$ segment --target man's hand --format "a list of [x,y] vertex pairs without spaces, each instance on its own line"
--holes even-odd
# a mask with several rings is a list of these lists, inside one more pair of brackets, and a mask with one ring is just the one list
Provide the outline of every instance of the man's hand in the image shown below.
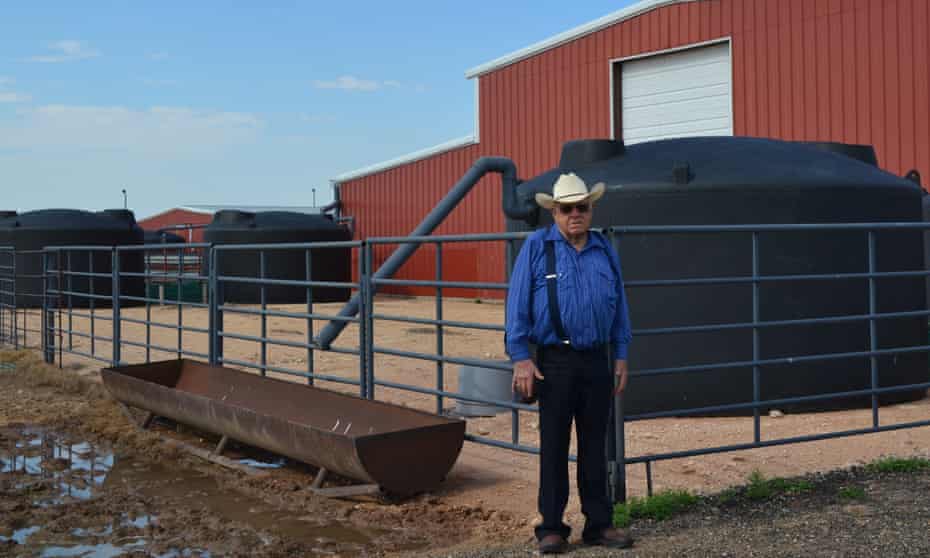
[[628,378],[628,366],[626,360],[615,360],[614,373],[617,378],[617,384],[613,395],[616,396],[622,393],[626,386]]
[[544,380],[545,379],[531,359],[524,360],[515,362],[513,366],[514,370],[512,384],[512,389],[528,398],[533,396],[534,386],[534,379]]

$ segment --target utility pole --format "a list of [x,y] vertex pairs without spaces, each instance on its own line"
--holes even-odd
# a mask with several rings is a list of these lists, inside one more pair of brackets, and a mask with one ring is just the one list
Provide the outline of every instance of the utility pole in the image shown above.
[[316,188],[312,188],[312,204],[315,209],[316,207],[316,199],[315,195],[316,191]]
[[124,201],[124,209],[126,209],[128,208],[127,199],[127,193],[126,189],[121,189]]

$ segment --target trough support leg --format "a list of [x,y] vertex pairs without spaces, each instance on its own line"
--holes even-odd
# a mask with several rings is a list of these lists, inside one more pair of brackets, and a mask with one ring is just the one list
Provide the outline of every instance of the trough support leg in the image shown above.
[[139,429],[146,430],[150,427],[153,421],[156,417],[154,413],[149,412],[144,419],[140,423],[133,415],[129,406],[125,403],[119,402],[118,405],[120,409],[126,418]]
[[119,402],[118,405],[121,411],[127,419],[134,425],[138,425],[137,421],[132,414],[130,409],[125,403]]
[[268,476],[267,472],[261,470],[257,470],[249,466],[240,463],[234,460],[218,455],[214,455],[211,451],[177,440],[162,436],[162,442],[166,445],[182,450],[207,461],[231,469],[241,472],[250,476],[257,477]]
[[311,489],[315,491],[320,489],[324,482],[328,472],[326,468],[321,467],[316,475],[312,484]]
[[218,456],[222,454],[228,441],[228,436],[223,435],[215,448],[212,453],[213,455]]
[[329,498],[339,498],[368,495],[374,495],[380,493],[380,487],[376,484],[364,484],[362,485],[338,486],[327,488],[314,489],[312,493]]

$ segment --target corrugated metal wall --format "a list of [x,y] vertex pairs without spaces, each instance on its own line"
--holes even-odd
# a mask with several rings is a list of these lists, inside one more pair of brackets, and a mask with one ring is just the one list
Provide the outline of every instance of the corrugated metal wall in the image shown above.
[[[416,162],[341,184],[341,194],[345,213],[356,217],[356,238],[383,236],[403,236],[409,234],[416,226],[480,156],[478,146],[469,146],[444,153]],[[461,204],[455,208],[434,234],[466,234],[480,232],[498,232],[504,229],[504,219],[501,210],[501,183],[496,174],[480,181]],[[490,243],[449,243],[443,247],[443,276],[444,280],[499,282],[505,281],[504,253],[499,245]],[[433,245],[423,245],[394,277],[400,279],[432,279],[436,277],[436,255]],[[383,245],[375,249],[375,270],[390,254],[397,245]],[[494,296],[500,293],[447,289],[443,293],[450,296]],[[393,287],[384,291],[406,294],[427,294],[435,290],[411,287]],[[357,271],[357,262],[353,261],[353,274]]]
[[[406,234],[479,155],[503,155],[515,160],[521,177],[531,177],[557,164],[561,143],[572,139],[606,137],[611,134],[610,60],[730,37],[732,42],[734,133],[792,140],[833,141],[875,145],[881,166],[899,175],[914,167],[921,172],[926,187],[930,179],[930,57],[928,0],[706,0],[668,5],[479,77],[481,143],[343,184],[342,192],[346,213],[357,216],[360,234]],[[504,230],[499,187],[481,185],[443,230],[459,232],[488,232]],[[475,251],[473,280],[499,280],[503,275],[502,252]],[[423,257],[403,271],[406,277],[428,278],[421,268]],[[371,210],[373,198],[381,199],[382,214]],[[488,267],[501,261],[500,270]]]

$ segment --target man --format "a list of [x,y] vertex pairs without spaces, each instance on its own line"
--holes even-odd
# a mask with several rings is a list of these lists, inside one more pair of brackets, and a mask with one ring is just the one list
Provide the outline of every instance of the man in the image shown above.
[[[569,494],[568,457],[572,419],[576,422],[578,489],[586,521],[582,536],[584,543],[625,549],[634,543],[625,531],[612,528],[612,512],[607,488],[606,437],[612,398],[624,390],[627,380],[627,351],[631,336],[619,259],[613,248],[601,234],[590,231],[593,205],[604,193],[604,183],[597,183],[590,191],[582,179],[573,173],[560,175],[551,194],[536,193],[537,204],[550,210],[555,224],[529,235],[514,265],[506,307],[506,348],[514,366],[513,389],[528,398],[538,394],[540,422],[540,476],[538,505],[543,521],[535,530],[541,554],[563,553],[571,530],[562,520]],[[555,273],[546,270],[551,266],[547,243],[554,249]],[[529,343],[538,346],[535,364],[530,357]],[[557,313],[549,313],[552,294],[556,299]],[[613,350],[614,362],[608,362],[608,345]],[[549,291],[548,280],[555,280],[556,289]],[[618,382],[614,390],[611,368]]]

